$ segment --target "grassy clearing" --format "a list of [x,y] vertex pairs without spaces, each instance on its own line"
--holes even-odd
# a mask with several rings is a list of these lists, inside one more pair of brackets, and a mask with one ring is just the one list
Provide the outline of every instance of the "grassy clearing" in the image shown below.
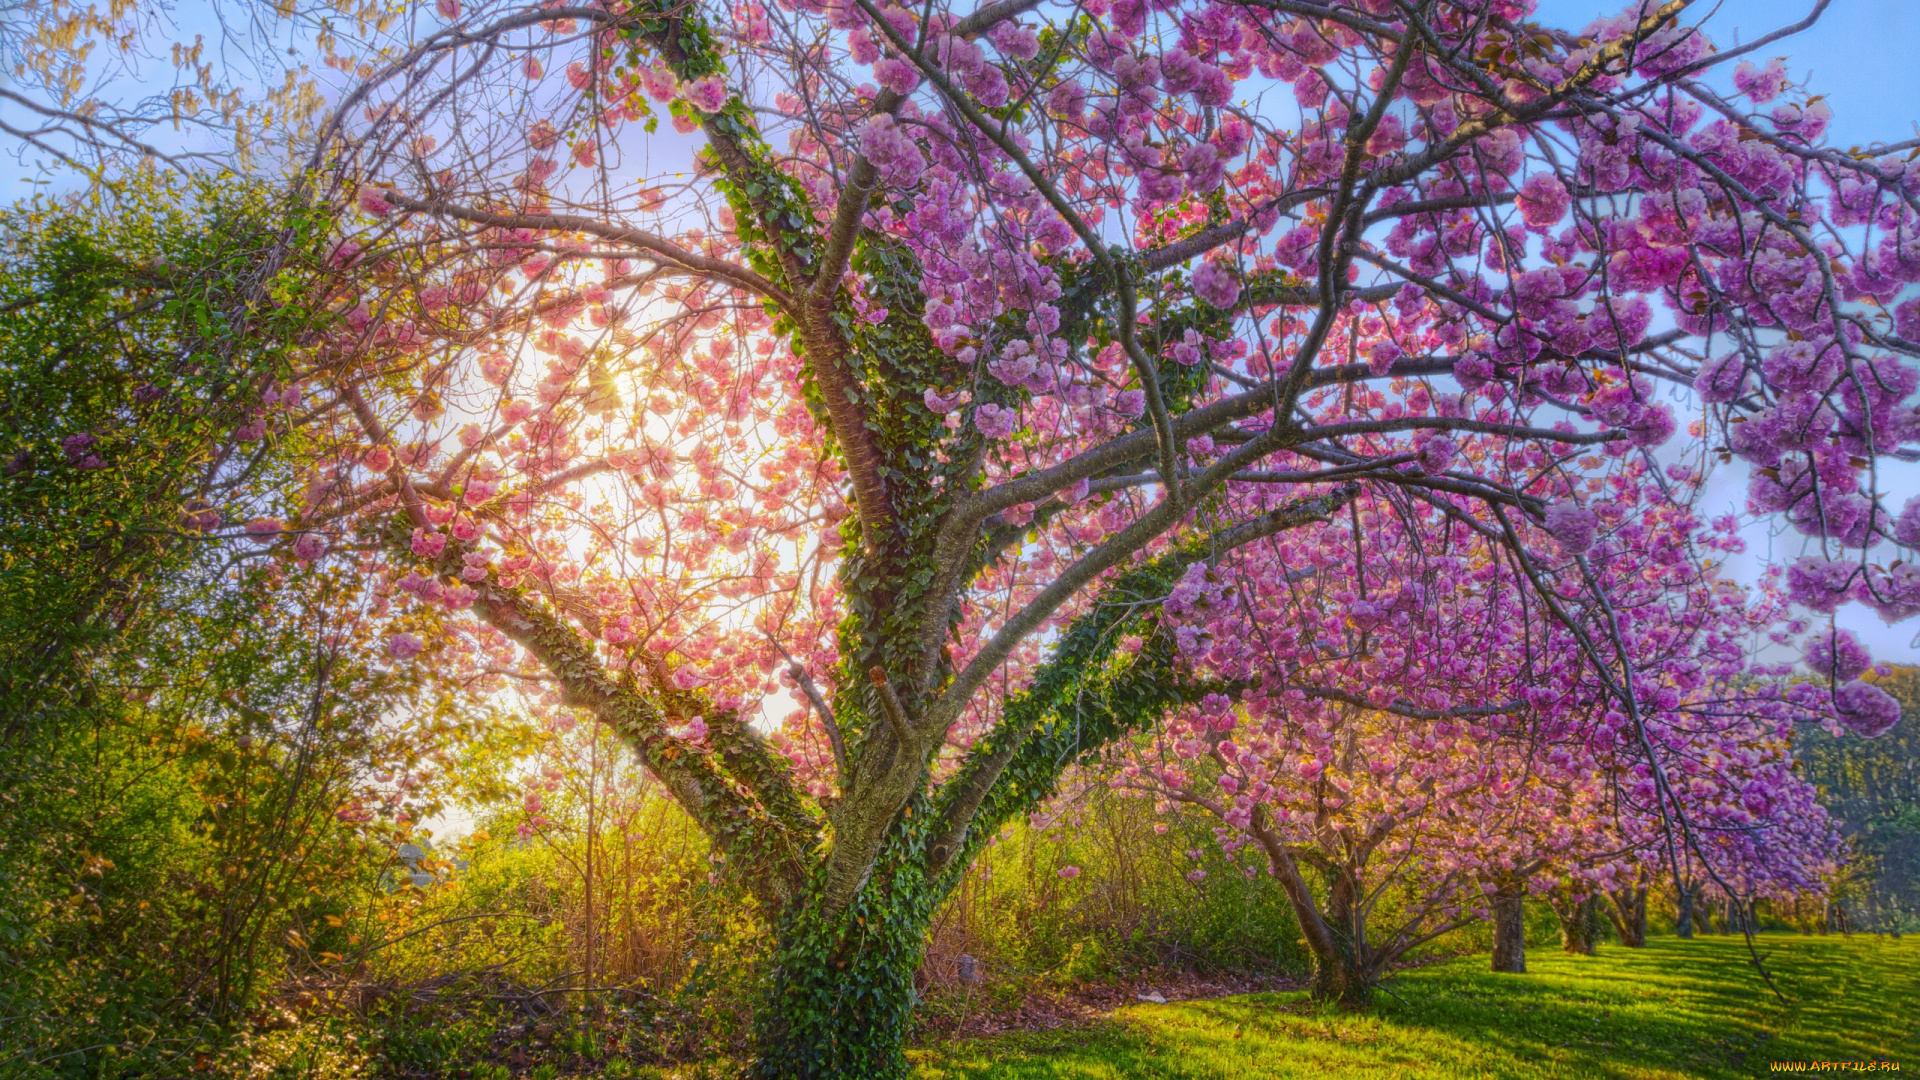
[[1298,993],[1128,1007],[1094,1030],[1029,1033],[931,1047],[916,1053],[918,1080],[1061,1078],[1458,1077],[1713,1078],[1764,1075],[1771,1060],[1893,1060],[1920,1072],[1920,941],[1769,934],[1759,943],[1788,1002],[1783,1005],[1755,978],[1739,938],[1653,939],[1644,951],[1605,946],[1593,959],[1534,949],[1526,976],[1493,975],[1480,955],[1401,974],[1370,1012],[1348,1013],[1316,1009]]

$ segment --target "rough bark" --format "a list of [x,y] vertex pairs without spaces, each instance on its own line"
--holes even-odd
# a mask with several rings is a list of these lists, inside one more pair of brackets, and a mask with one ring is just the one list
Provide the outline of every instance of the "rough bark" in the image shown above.
[[1493,898],[1493,911],[1494,941],[1490,969],[1498,973],[1525,974],[1524,916],[1521,884],[1512,884],[1502,888]]
[[1563,951],[1570,954],[1591,956],[1595,954],[1597,941],[1603,924],[1598,895],[1593,895],[1576,902],[1562,897],[1556,897],[1551,904],[1560,924]]
[[1695,904],[1698,886],[1684,886],[1678,892],[1675,936],[1682,939],[1691,939],[1694,935],[1694,926]]
[[1634,889],[1620,890],[1610,894],[1606,913],[1622,945],[1629,948],[1644,948],[1646,939],[1647,889],[1643,886]]
[[1323,915],[1296,861],[1269,824],[1263,812],[1256,810],[1250,822],[1250,831],[1268,857],[1275,876],[1289,900],[1313,960],[1312,996],[1316,1000],[1360,1007],[1370,1002],[1373,981],[1368,970],[1359,962],[1361,955],[1348,929],[1352,921],[1351,886],[1343,890],[1338,887],[1338,878],[1329,892],[1328,912]]

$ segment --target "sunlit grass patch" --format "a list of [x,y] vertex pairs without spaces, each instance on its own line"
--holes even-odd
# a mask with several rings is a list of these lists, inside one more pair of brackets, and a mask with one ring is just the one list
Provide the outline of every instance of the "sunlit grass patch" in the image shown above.
[[921,1080],[1053,1078],[1374,1077],[1613,1077],[1653,1080],[1681,1077],[1745,1077],[1767,1072],[1770,1060],[1894,1060],[1920,1070],[1920,940],[1765,935],[1758,944],[1788,1002],[1778,1001],[1754,973],[1739,938],[1653,939],[1644,951],[1608,946],[1592,959],[1534,949],[1525,977],[1487,973],[1484,957],[1468,957],[1399,975],[1368,1012],[1319,1009],[1296,993],[1122,1008],[1109,1021],[1090,1029],[1023,1034],[936,1046],[916,1055]]

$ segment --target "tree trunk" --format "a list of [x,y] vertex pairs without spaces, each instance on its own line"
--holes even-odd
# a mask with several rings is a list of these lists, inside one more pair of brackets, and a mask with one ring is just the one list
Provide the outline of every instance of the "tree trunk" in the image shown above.
[[1333,954],[1325,956],[1316,953],[1310,990],[1314,1000],[1356,1008],[1368,1006],[1372,999],[1373,981],[1345,949],[1337,949]]
[[1332,931],[1332,950],[1324,956],[1316,955],[1314,994],[1319,1001],[1336,1001],[1343,1005],[1358,1007],[1370,1004],[1373,980],[1362,961],[1367,952],[1364,924],[1359,917],[1356,905],[1357,884],[1350,875],[1342,872],[1333,874],[1329,883],[1326,921]]
[[823,922],[824,875],[815,881],[814,890],[781,927],[766,978],[767,991],[754,1015],[755,1061],[749,1074],[757,1080],[896,1080],[909,1074],[903,1046],[915,997],[913,976],[922,959],[926,932],[936,898],[919,869],[910,860],[883,856],[864,889],[838,918]]
[[1693,935],[1693,925],[1697,887],[1683,887],[1678,891],[1675,936],[1682,939],[1691,939]]
[[1494,939],[1491,968],[1494,972],[1525,974],[1524,916],[1521,884],[1515,883],[1506,886],[1496,893],[1493,902]]
[[1312,996],[1315,1000],[1357,1007],[1370,1003],[1373,980],[1371,971],[1360,961],[1364,954],[1364,926],[1359,927],[1358,941],[1355,936],[1354,888],[1351,879],[1337,873],[1329,875],[1327,914],[1323,915],[1294,857],[1269,826],[1263,814],[1255,810],[1250,830],[1269,859],[1270,867],[1288,899],[1313,960]]
[[1312,894],[1301,887],[1306,910],[1301,910],[1300,901],[1295,901],[1296,916],[1304,926],[1310,920],[1316,925],[1314,931],[1305,934],[1314,959],[1312,994],[1315,1000],[1362,1008],[1371,1002],[1373,978],[1363,961],[1366,953],[1364,926],[1356,926],[1355,883],[1346,874],[1330,874],[1325,916],[1312,906]]
[[833,961],[808,938],[782,942],[769,979],[770,987],[755,1014],[755,1061],[751,1075],[762,1080],[903,1077],[908,1072],[903,1043],[914,998],[912,976],[916,965],[898,937],[913,937],[912,955],[916,961],[920,950],[919,933],[901,934],[902,928],[869,928],[881,931]]
[[1571,954],[1594,956],[1596,943],[1602,924],[1598,895],[1591,895],[1575,903],[1559,897],[1551,905],[1560,923],[1563,951]]
[[1643,886],[1636,889],[1618,891],[1609,895],[1610,902],[1606,912],[1622,945],[1629,948],[1641,948],[1645,946],[1646,924],[1647,888]]

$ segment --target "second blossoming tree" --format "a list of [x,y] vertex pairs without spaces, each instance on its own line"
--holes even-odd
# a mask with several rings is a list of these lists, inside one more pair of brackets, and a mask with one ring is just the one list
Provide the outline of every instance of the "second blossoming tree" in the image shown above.
[[1503,515],[1482,513],[1476,500],[1447,493],[1423,504],[1386,491],[1351,502],[1345,519],[1262,539],[1188,572],[1163,605],[1191,684],[1217,687],[1136,748],[1119,784],[1218,817],[1227,849],[1248,848],[1283,887],[1302,926],[1322,996],[1360,1003],[1399,957],[1441,934],[1515,905],[1528,893],[1570,902],[1623,889],[1645,872],[1740,898],[1821,895],[1839,842],[1810,785],[1794,773],[1790,745],[1794,724],[1840,723],[1825,688],[1780,685],[1753,653],[1783,632],[1785,599],[1775,589],[1749,593],[1716,575],[1709,560],[1739,547],[1739,539],[1702,526],[1641,463],[1627,463],[1608,478],[1592,536],[1513,541]]

